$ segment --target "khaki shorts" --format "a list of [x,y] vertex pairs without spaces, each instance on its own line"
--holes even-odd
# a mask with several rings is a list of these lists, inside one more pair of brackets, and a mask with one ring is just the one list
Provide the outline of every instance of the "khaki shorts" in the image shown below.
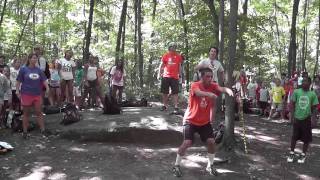
[[271,106],[271,109],[276,109],[277,111],[281,111],[283,108],[283,103],[275,103],[273,102]]

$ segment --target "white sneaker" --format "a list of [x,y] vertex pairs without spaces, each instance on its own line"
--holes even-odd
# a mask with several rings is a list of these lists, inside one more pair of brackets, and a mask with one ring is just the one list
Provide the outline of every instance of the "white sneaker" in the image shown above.
[[294,160],[295,155],[293,151],[290,151],[288,158],[287,156],[287,161],[288,163],[292,163]]
[[301,153],[299,157],[297,162],[300,163],[304,163],[306,158],[306,157],[305,153]]

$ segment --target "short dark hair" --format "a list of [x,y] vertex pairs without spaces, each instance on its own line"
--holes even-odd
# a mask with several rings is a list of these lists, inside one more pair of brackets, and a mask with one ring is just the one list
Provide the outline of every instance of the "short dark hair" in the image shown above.
[[218,47],[214,46],[212,46],[209,48],[209,52],[212,50],[210,49],[215,49],[218,56],[219,53],[219,51]]
[[212,70],[209,68],[201,68],[199,71],[201,75],[202,78],[205,74],[205,73],[210,72],[212,73]]

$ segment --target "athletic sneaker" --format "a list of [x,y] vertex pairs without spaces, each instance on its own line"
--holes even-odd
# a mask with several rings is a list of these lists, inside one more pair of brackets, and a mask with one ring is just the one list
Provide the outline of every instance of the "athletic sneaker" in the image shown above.
[[305,153],[301,153],[299,157],[297,162],[300,163],[304,163],[306,158],[306,154]]
[[213,165],[209,166],[207,166],[206,171],[210,173],[210,175],[212,175],[217,176],[218,174],[217,170],[215,169]]
[[179,108],[174,108],[173,114],[174,114],[178,115],[179,113]]
[[174,176],[178,177],[182,177],[182,173],[179,165],[175,165],[172,169],[172,171],[174,175]]
[[292,163],[294,161],[295,155],[293,151],[290,151],[288,158],[287,156],[287,161],[288,163]]
[[166,106],[162,106],[160,109],[160,111],[166,111],[167,109],[167,107]]

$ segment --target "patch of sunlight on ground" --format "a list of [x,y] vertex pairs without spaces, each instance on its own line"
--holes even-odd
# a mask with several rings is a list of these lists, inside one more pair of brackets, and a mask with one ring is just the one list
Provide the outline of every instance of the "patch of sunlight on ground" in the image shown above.
[[27,176],[17,179],[19,180],[40,180],[47,179],[46,176],[47,173],[52,170],[52,167],[48,166],[40,166],[42,167],[37,167],[33,168],[32,173],[27,175]]
[[141,118],[140,122],[131,122],[129,125],[129,127],[142,127],[142,125],[150,127],[151,129],[164,130],[168,129],[169,124],[167,123],[165,118],[161,117],[146,116],[148,117]]
[[70,147],[69,149],[70,151],[79,152],[88,152],[88,150],[83,148],[75,147]]
[[127,108],[123,110],[126,112],[132,112],[141,111],[141,108]]
[[319,178],[312,177],[308,175],[304,174],[298,174],[296,175],[300,178],[298,179],[305,180],[316,180]]
[[236,173],[236,172],[231,170],[219,168],[215,169],[219,172],[217,173]]
[[100,177],[82,177],[78,180],[101,180],[104,178]]
[[182,162],[181,162],[185,167],[194,168],[200,168],[203,167],[199,164],[195,162],[186,160],[182,160]]
[[67,179],[67,175],[65,173],[61,173],[57,172],[58,173],[54,173],[47,178],[50,180],[66,180]]
[[84,169],[79,172],[81,172],[89,174],[95,174],[99,172],[96,170],[91,170],[87,169],[90,167],[87,166],[83,168]]
[[186,156],[185,160],[186,159],[193,162],[200,163],[207,163],[207,157],[203,156],[202,156],[199,154],[194,154]]
[[312,133],[315,134],[320,134],[320,129],[312,129]]

